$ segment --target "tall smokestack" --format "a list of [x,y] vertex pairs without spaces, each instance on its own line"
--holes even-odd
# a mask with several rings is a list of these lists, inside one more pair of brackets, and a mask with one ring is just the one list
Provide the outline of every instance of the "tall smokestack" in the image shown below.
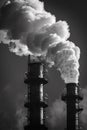
[[48,128],[45,125],[45,108],[48,106],[46,100],[43,99],[46,99],[46,94],[44,97],[43,91],[43,87],[45,83],[46,85],[47,81],[44,77],[44,64],[36,60],[36,57],[35,59],[31,59],[31,55],[29,58],[28,65],[28,72],[26,74],[26,79],[24,81],[27,85],[28,88],[27,101],[24,106],[28,109],[27,112],[28,112],[27,115],[27,124],[24,128],[24,130],[33,130],[34,128],[40,130],[45,130]]
[[79,115],[82,110],[83,110],[79,105],[80,100],[84,99],[83,98],[80,93],[80,89],[78,84],[74,83],[70,83],[66,84],[66,92],[67,90],[66,94],[63,94],[62,96],[62,100],[66,102],[67,106],[67,126],[66,130],[80,130],[81,129],[79,119]]

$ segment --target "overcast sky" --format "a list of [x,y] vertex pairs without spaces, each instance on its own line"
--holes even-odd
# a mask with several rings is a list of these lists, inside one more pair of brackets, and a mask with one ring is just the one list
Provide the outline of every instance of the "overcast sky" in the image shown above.
[[[3,46],[1,43],[0,48],[0,130],[20,130],[21,128],[21,124],[20,126],[21,119],[20,121],[18,120],[22,118],[21,114],[24,102],[24,95],[25,89],[24,78],[24,74],[26,70],[27,72],[27,57],[21,57],[17,56],[9,51],[7,46],[3,44]],[[70,0],[44,0],[45,5],[45,9],[50,12],[56,16],[57,20],[66,20],[68,23],[70,27],[70,31],[71,35],[69,39],[74,42],[77,46],[79,46],[81,50],[80,67],[80,85],[82,88],[86,88],[87,84],[87,35],[86,37],[87,31],[87,6],[86,2],[82,1]],[[48,102],[49,106],[49,108],[52,107],[53,109],[53,104],[55,105],[57,102],[60,103],[62,108],[63,108],[63,104],[59,101],[60,102],[56,101],[61,95],[63,91],[63,89],[65,85],[63,81],[60,77],[60,74],[53,68],[49,70],[48,75],[48,84],[45,91],[47,91],[49,98]],[[64,115],[62,115],[62,118],[56,117],[59,121],[58,126],[57,123],[54,123],[54,128],[53,126],[52,130],[55,130],[59,128],[61,130],[63,129],[62,125],[62,121],[65,125],[63,118]],[[87,129],[86,125],[84,125],[84,129]],[[19,124],[20,129],[16,128],[18,127]],[[56,122],[57,122],[56,118],[55,121]],[[59,106],[58,103],[57,106]]]

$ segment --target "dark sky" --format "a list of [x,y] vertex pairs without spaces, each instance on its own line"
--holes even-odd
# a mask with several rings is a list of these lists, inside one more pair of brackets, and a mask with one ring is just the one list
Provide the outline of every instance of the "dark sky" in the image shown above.
[[[24,97],[25,89],[24,78],[24,74],[26,70],[27,72],[27,57],[19,57],[12,53],[10,53],[7,46],[1,44],[0,47],[0,130],[19,130],[17,129],[18,119],[22,118],[18,115],[17,111],[20,114],[22,107],[23,109]],[[77,46],[79,46],[81,50],[80,67],[80,84],[82,88],[86,88],[87,84],[87,35],[86,37],[87,31],[87,6],[86,1],[70,0],[44,0],[45,5],[45,9],[50,12],[56,16],[57,20],[66,20],[68,23],[70,27],[70,29],[71,35],[69,39],[74,42]],[[60,79],[60,74],[53,68],[49,70],[48,75],[48,79],[49,83],[48,84],[45,91],[47,91],[49,98],[49,107],[60,97],[62,92],[65,85],[61,78]],[[60,123],[61,125],[56,126],[53,130],[59,129],[62,130],[62,123]],[[62,118],[61,121],[62,122],[63,122]],[[83,130],[87,129],[87,126],[86,128]],[[20,121],[19,124],[20,126]]]

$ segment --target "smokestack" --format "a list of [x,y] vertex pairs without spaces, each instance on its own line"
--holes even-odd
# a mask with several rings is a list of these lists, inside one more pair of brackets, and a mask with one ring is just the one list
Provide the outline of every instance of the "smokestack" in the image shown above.
[[80,125],[79,116],[80,112],[84,109],[80,107],[79,104],[80,100],[84,99],[83,98],[81,95],[79,85],[75,83],[69,83],[67,84],[66,85],[66,92],[67,90],[66,94],[63,94],[62,96],[62,100],[66,102],[67,106],[67,126],[66,130],[80,130],[81,129]]
[[46,99],[46,94],[44,97],[43,88],[46,83],[47,85],[47,81],[44,77],[44,71],[45,67],[43,63],[39,62],[35,57],[35,59],[31,59],[32,56],[30,56],[28,62],[28,72],[26,74],[26,79],[24,81],[27,85],[28,92],[27,95],[27,100],[25,104],[24,105],[27,109],[27,124],[24,128],[24,130],[33,130],[34,128],[40,130],[47,130],[47,127],[45,125],[45,108],[48,106],[46,100],[43,99]]

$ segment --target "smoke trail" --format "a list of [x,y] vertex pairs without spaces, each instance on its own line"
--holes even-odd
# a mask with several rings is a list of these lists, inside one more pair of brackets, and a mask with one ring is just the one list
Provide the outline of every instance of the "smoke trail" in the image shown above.
[[59,127],[60,126],[62,122],[66,122],[63,120],[65,120],[66,112],[66,107],[64,103],[65,102],[63,102],[59,99],[55,101],[49,109],[49,117],[48,122],[51,126],[51,127],[55,128],[53,127]]
[[18,130],[24,130],[24,125],[26,121],[25,116],[26,115],[24,110],[22,109],[24,108],[18,108],[17,113],[16,111],[17,121],[18,119],[17,126]]
[[80,57],[80,49],[73,43],[66,40],[70,37],[69,26],[66,21],[61,21],[56,22],[56,20],[55,16],[48,12],[44,10],[44,3],[39,1],[40,0],[11,0],[11,1],[7,3],[1,8],[0,15],[0,42],[6,44],[8,44],[9,48],[10,51],[15,53],[15,54],[20,56],[25,55],[25,56],[32,55],[39,57],[41,56],[45,57],[45,61],[49,64],[49,66],[55,65],[56,69],[60,71],[62,79],[66,82],[65,83],[73,82],[77,83],[78,82],[79,74],[79,70],[78,72],[79,65],[78,61]]

